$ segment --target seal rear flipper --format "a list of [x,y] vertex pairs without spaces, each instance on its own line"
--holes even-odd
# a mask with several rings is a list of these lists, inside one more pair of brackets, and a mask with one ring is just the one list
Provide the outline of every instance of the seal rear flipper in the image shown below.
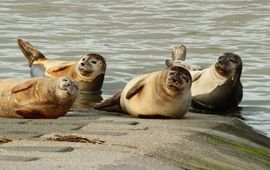
[[139,80],[136,84],[135,84],[131,87],[133,88],[130,88],[125,97],[127,98],[125,99],[129,99],[128,100],[138,93],[143,89],[144,85],[144,79]]
[[29,80],[18,84],[13,87],[11,91],[12,93],[16,93],[30,88],[38,82],[34,79],[31,80]]
[[122,113],[124,112],[121,107],[120,104],[120,100],[122,92],[123,91],[120,91],[117,93],[112,97],[99,104],[96,104],[92,107],[95,109],[99,110],[103,110],[113,112],[122,112]]
[[29,66],[31,67],[31,66],[35,60],[42,59],[46,59],[46,58],[41,52],[34,48],[33,47],[29,42],[23,41],[23,40],[18,38],[17,41],[17,43],[22,52],[27,59],[28,61]]

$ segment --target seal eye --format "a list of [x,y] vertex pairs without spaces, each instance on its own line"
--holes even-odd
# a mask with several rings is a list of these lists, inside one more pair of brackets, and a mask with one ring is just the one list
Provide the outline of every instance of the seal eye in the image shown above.
[[235,63],[236,63],[238,62],[234,59],[230,59],[230,62]]
[[223,56],[221,56],[217,59],[220,60],[221,60],[225,57]]
[[92,64],[96,64],[97,62],[92,60],[91,62]]

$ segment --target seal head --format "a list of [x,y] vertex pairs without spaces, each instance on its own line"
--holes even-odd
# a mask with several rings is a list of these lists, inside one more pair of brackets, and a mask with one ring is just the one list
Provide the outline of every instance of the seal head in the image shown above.
[[66,99],[71,100],[69,99],[76,100],[74,99],[78,96],[79,90],[79,86],[77,82],[71,78],[67,77],[62,77],[58,79],[56,85],[57,83],[57,87],[55,92],[58,97],[58,101],[60,102],[64,100],[64,103]]
[[227,77],[231,77],[234,79],[238,79],[241,77],[242,69],[242,62],[241,58],[237,55],[233,53],[225,53],[224,55],[220,56],[215,64],[215,68],[218,73],[222,76]]
[[77,70],[78,74],[79,74],[83,77],[89,77],[93,74],[101,73],[105,73],[106,67],[106,63],[104,59],[101,55],[93,53],[92,53],[84,55],[78,62],[77,65]]

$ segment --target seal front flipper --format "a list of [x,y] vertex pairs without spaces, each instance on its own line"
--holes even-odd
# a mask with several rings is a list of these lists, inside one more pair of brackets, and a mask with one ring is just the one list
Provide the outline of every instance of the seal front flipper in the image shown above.
[[129,100],[131,98],[136,94],[142,90],[144,86],[144,79],[141,79],[141,80],[137,82],[137,83],[133,85],[131,89],[130,88],[125,97]]
[[30,119],[37,118],[45,118],[45,117],[33,108],[25,106],[21,108],[15,110],[15,113],[24,118],[32,118]]
[[22,91],[23,91],[30,88],[34,85],[35,85],[37,81],[34,79],[30,80],[29,80],[22,83],[20,83],[14,86],[11,91],[12,93],[16,93]]
[[[236,108],[241,101],[243,95],[241,82],[238,82],[236,86],[234,85],[234,81],[230,80],[228,80],[223,84],[218,86],[212,91],[210,93],[197,95],[192,97],[192,101],[191,106],[195,108],[202,109],[217,111],[224,111],[230,109]],[[229,92],[228,88],[229,89],[231,90]]]
[[17,43],[22,52],[27,59],[28,61],[29,66],[31,67],[34,61],[40,59],[46,59],[46,58],[41,52],[34,48],[33,47],[29,42],[23,41],[23,40],[18,38],[17,41]]
[[201,76],[203,72],[204,71],[192,71],[191,73],[190,71],[192,78],[192,82],[193,82],[199,79]]
[[93,108],[98,110],[102,110],[114,112],[124,112],[121,107],[120,104],[120,100],[122,92],[122,90],[121,90],[112,97],[99,104],[94,105]]
[[66,75],[69,71],[69,69],[71,73],[72,72],[72,68],[74,68],[72,63],[64,63],[61,65],[55,66],[48,69],[47,68],[46,74],[53,77],[57,77]]
[[[47,114],[45,110],[45,113],[44,110],[43,105],[37,105],[35,106],[24,106],[17,109],[15,109],[15,113],[20,116],[24,118],[33,119],[38,119],[42,118],[51,119],[57,118],[60,116],[56,114],[57,115],[51,114]],[[55,108],[55,105],[47,105],[48,109]]]

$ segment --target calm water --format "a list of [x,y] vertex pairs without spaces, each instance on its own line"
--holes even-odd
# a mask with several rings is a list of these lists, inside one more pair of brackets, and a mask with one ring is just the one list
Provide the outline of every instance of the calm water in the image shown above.
[[13,77],[29,77],[29,69],[26,62],[16,44],[16,38],[20,37],[26,39],[52,59],[74,60],[89,52],[98,52],[106,58],[108,65],[107,74],[103,89],[102,98],[108,98],[122,88],[134,76],[160,69],[164,67],[164,60],[170,56],[172,47],[180,43],[185,44],[188,48],[188,59],[192,62],[204,66],[211,65],[220,54],[231,51],[240,55],[244,63],[244,68],[242,76],[242,80],[244,87],[244,96],[241,105],[243,109],[241,113],[249,124],[259,131],[270,137],[270,54],[270,17],[269,13],[270,5],[270,0],[221,0],[175,1],[154,0],[139,2],[132,0],[118,1],[120,0],[109,1],[95,0],[88,2],[81,0],[49,0],[45,2],[36,2],[32,0],[2,0],[0,8],[0,78]]

